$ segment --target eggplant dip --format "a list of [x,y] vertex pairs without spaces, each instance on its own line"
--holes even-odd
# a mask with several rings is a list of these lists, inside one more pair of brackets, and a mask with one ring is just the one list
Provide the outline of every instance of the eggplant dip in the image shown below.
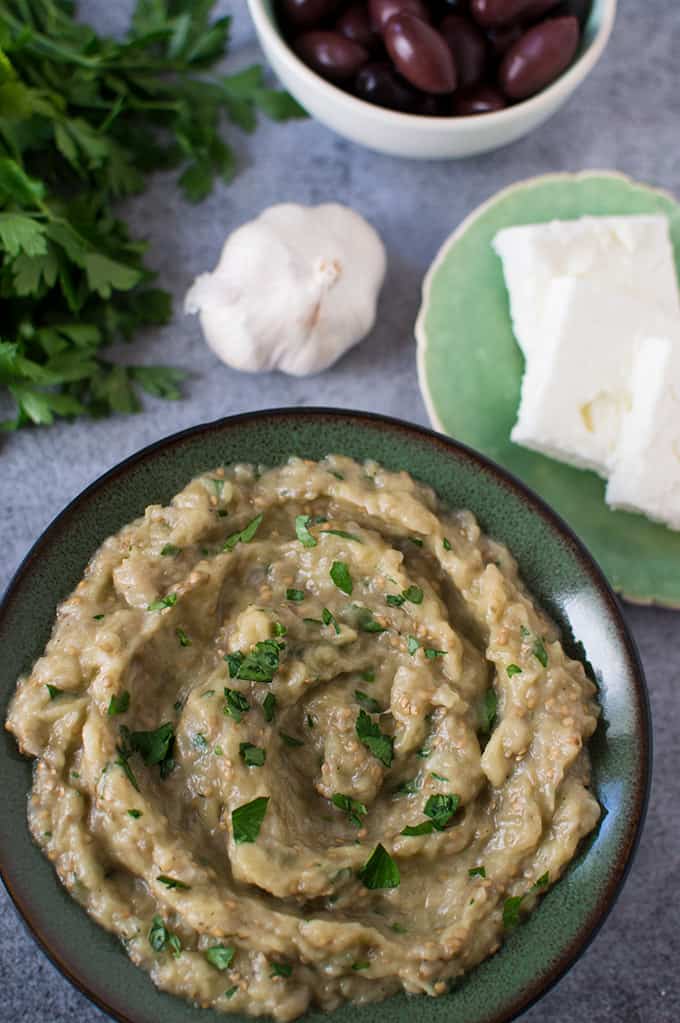
[[482,533],[470,512],[443,510],[432,491],[407,475],[333,455],[318,463],[293,458],[283,467],[263,471],[244,464],[198,476],[165,507],[155,506],[100,546],[74,593],[61,605],[46,651],[18,686],[6,722],[24,754],[36,759],[29,809],[29,827],[65,886],[95,920],[120,938],[133,962],[146,969],[157,986],[206,1007],[292,1020],[313,1005],[330,1010],[346,1001],[366,1004],[400,991],[440,996],[466,971],[488,956],[558,878],[601,813],[589,785],[587,742],[597,724],[596,690],[579,663],[565,656],[556,627],[530,598],[509,551]]

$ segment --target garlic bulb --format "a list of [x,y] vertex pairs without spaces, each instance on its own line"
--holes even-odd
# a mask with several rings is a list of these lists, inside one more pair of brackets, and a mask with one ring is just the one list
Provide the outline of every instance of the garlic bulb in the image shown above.
[[369,332],[375,321],[377,299],[385,274],[385,249],[377,233],[359,214],[340,204],[331,203],[309,208],[295,204],[279,204],[266,209],[259,217],[237,229],[227,238],[215,271],[198,276],[186,296],[185,311],[199,314],[206,341],[221,360],[237,369],[251,372],[278,369],[289,374],[302,376],[323,371]]

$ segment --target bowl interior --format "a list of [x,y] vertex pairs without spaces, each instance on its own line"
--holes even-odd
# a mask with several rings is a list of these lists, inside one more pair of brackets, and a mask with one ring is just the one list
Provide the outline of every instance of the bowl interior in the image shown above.
[[[235,417],[179,434],[144,450],[105,475],[71,504],[44,533],[20,568],[0,610],[0,712],[3,717],[18,674],[28,670],[48,639],[56,604],[74,588],[91,554],[103,539],[143,512],[147,503],[168,501],[193,475],[222,463],[249,461],[274,465],[294,454],[317,459],[330,452],[375,459],[392,469],[403,469],[433,486],[447,505],[471,508],[486,531],[510,546],[533,593],[563,629],[565,645],[572,655],[584,658],[599,686],[604,717],[592,744],[595,790],[606,811],[600,826],[558,885],[545,896],[535,914],[507,940],[500,953],[473,971],[451,994],[438,999],[398,997],[367,1007],[345,1006],[332,1015],[334,1023],[434,1023],[455,1018],[471,1023],[500,1023],[513,1017],[560,976],[591,937],[621,883],[639,831],[646,798],[649,760],[648,710],[641,668],[615,600],[591,558],[551,511],[513,479],[477,455],[434,433],[371,415],[319,410],[277,411]],[[225,1022],[216,1012],[194,1009],[179,999],[155,991],[147,975],[133,966],[114,938],[94,924],[60,886],[49,863],[32,843],[25,822],[25,802],[30,783],[30,763],[19,756],[11,736],[3,731],[0,754],[3,827],[0,832],[0,865],[5,883],[35,936],[58,966],[97,1003],[125,1023]],[[328,1017],[314,1012],[305,1019],[319,1023]]]
[[324,90],[329,90],[333,97],[344,100],[357,111],[379,111],[380,115],[396,124],[405,120],[412,125],[417,124],[424,127],[443,124],[452,126],[466,123],[482,121],[487,125],[516,116],[517,112],[537,104],[566,77],[573,73],[600,34],[610,31],[615,12],[617,0],[593,0],[591,12],[582,32],[578,52],[569,68],[554,82],[536,95],[503,110],[492,113],[463,118],[457,117],[431,117],[404,113],[373,105],[356,97],[323,78],[304,64],[288,45],[281,32],[275,10],[275,0],[249,0],[250,7],[256,7],[263,13],[270,34],[276,38],[287,59],[305,73],[309,83]]

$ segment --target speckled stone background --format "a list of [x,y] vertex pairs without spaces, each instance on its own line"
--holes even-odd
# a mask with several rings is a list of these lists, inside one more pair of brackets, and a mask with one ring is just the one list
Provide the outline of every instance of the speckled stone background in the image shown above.
[[[181,428],[232,413],[266,407],[322,404],[394,414],[425,425],[427,416],[417,386],[412,328],[418,308],[421,278],[445,235],[479,202],[518,179],[551,171],[612,167],[680,194],[680,4],[675,0],[620,0],[618,21],[606,55],[587,82],[560,113],[531,136],[502,151],[456,163],[405,162],[361,150],[311,121],[276,127],[264,121],[255,137],[236,139],[242,173],[229,188],[221,187],[199,207],[183,205],[170,177],[158,176],[149,192],[128,205],[134,228],[150,238],[150,262],[159,272],[160,283],[177,295],[176,317],[170,326],[141,338],[123,354],[132,361],[162,361],[190,368],[192,375],[181,403],[148,400],[142,415],[28,431],[0,439],[0,586],[4,586],[31,544],[62,506],[105,470],[140,447]],[[373,221],[388,245],[389,269],[376,330],[326,374],[305,380],[278,375],[244,376],[222,367],[202,343],[195,320],[183,316],[180,301],[195,274],[214,265],[226,233],[275,201],[315,203],[332,200],[349,203]],[[639,644],[649,684],[654,719],[655,775],[644,837],[625,890],[603,930],[570,974],[523,1018],[529,1023],[677,1023],[680,1019],[680,754],[680,613],[627,606],[625,612]],[[33,945],[3,890],[0,894],[0,1023],[95,1023],[105,1017],[64,980]],[[236,16],[230,68],[261,58],[243,0],[218,5]],[[104,30],[119,31],[125,26],[131,0],[86,0],[80,12]]]

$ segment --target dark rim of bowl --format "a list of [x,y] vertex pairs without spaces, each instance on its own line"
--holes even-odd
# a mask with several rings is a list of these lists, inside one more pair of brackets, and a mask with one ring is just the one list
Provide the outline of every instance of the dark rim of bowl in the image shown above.
[[[23,579],[46,546],[53,542],[83,500],[125,473],[128,469],[160,451],[170,449],[197,435],[223,431],[257,419],[284,418],[331,419],[382,429],[426,441],[445,452],[472,463],[483,472],[494,477],[523,500],[564,539],[608,606],[629,665],[635,700],[635,718],[642,752],[634,784],[635,807],[605,888],[594,909],[582,923],[577,935],[562,952],[553,966],[543,973],[516,999],[485,1019],[484,1023],[509,1023],[535,1003],[561,979],[592,942],[607,918],[620,894],[638,846],[646,813],[651,782],[652,758],[651,714],[644,674],[636,644],[624,619],[619,602],[603,573],[584,545],[563,519],[541,498],[511,473],[471,448],[432,430],[376,413],[319,407],[282,408],[237,414],[185,429],[153,443],[125,459],[99,477],[71,501],[43,531],[18,567],[0,604],[0,624],[19,592]],[[74,975],[58,950],[51,946],[33,922],[31,910],[15,893],[4,866],[0,862],[0,878],[31,937],[47,957],[77,990],[118,1023],[139,1023],[134,1018],[114,1009],[84,981]]]

